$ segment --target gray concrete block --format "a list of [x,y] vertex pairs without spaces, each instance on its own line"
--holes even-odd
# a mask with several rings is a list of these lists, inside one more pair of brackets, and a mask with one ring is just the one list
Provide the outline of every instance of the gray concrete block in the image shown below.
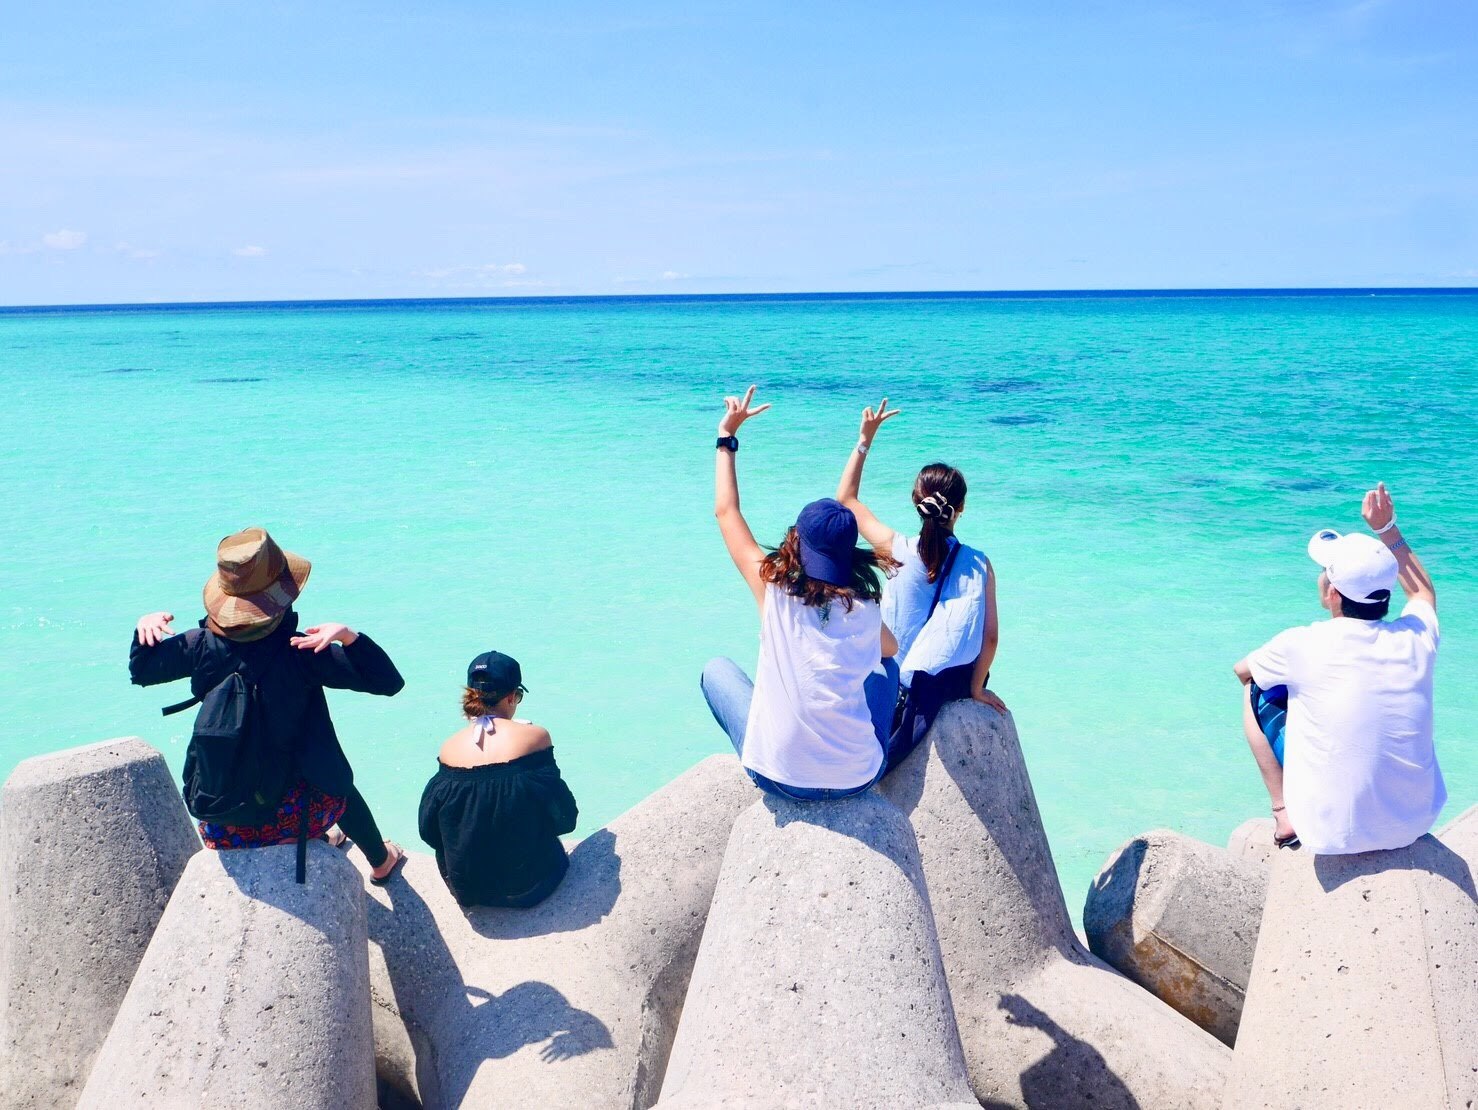
[[1307,850],[1281,853],[1276,859],[1225,1104],[1227,1108],[1298,1107],[1307,1110],[1361,1107],[1466,1108],[1478,1105],[1478,908],[1472,866],[1430,834],[1406,849],[1341,856],[1316,856]]
[[365,898],[361,876],[342,854],[317,841],[309,844],[308,882],[295,883],[295,845],[200,853],[187,866],[108,1035],[78,1106],[79,1110],[173,1107],[300,1107],[371,1110],[376,1106],[369,988]]
[[0,1108],[48,1108],[74,1103],[185,864],[202,847],[161,754],[139,740],[127,737],[21,761],[0,792]]
[[1446,845],[1469,862],[1471,866],[1478,869],[1478,805],[1473,805],[1444,826],[1436,835]]
[[787,1107],[890,1108],[968,1102],[971,1093],[914,836],[902,812],[871,791],[843,801],[802,803],[766,797],[739,817],[729,843],[662,1090],[659,1110],[744,1106],[756,1110]]
[[710,757],[575,847],[566,880],[547,901],[529,910],[461,909],[447,890],[431,857],[414,852],[399,878],[372,893],[369,919],[377,1060],[381,1080],[420,1099],[428,1109],[461,1107],[645,1107],[655,1103],[732,822],[758,795],[732,755]]
[[1229,838],[1227,846],[1228,851],[1264,867],[1269,867],[1278,851],[1273,839],[1276,821],[1269,817],[1249,819],[1235,829]]
[[1169,830],[1156,830],[1130,840],[1113,854],[1091,887],[1082,913],[1091,952],[1226,1044],[1235,1042],[1267,890],[1267,867]]
[[882,783],[881,790],[910,816],[918,841],[957,1019],[976,1096],[988,1106],[1204,1107],[1217,1103],[1231,1054],[1224,1045],[1084,950],[1073,933],[1012,719],[974,702],[946,705],[925,743]]

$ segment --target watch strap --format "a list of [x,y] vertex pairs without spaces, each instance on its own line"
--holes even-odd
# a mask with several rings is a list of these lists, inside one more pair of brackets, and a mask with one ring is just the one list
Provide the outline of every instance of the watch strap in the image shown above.
[[726,449],[733,453],[737,453],[739,446],[739,442],[736,436],[731,435],[717,437],[716,448],[721,449]]

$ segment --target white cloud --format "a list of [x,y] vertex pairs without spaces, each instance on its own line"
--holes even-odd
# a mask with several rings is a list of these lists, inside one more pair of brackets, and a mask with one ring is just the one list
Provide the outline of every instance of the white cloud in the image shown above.
[[62,229],[55,232],[44,234],[41,240],[46,247],[57,250],[74,250],[83,246],[86,242],[88,237],[85,232],[66,229]]
[[452,287],[507,287],[544,285],[552,283],[541,281],[521,281],[503,280],[506,275],[524,275],[528,269],[522,262],[509,262],[458,266],[413,271],[411,276],[426,279]]
[[231,253],[236,257],[253,259],[265,257],[269,253],[267,249],[263,247],[255,245],[246,245],[235,249]]
[[691,275],[672,270],[668,270],[661,273],[660,278],[663,281],[674,281],[687,279]]

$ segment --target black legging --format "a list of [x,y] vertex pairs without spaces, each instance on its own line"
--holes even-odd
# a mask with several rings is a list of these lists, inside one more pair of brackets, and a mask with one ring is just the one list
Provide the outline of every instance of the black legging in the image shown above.
[[384,839],[372,814],[357,788],[351,785],[346,795],[346,807],[338,822],[340,828],[360,849],[373,868],[377,869],[385,863],[389,855],[384,843]]

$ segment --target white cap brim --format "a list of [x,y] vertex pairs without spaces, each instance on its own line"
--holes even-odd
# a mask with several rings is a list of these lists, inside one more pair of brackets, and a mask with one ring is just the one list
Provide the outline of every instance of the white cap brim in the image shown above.
[[1310,539],[1307,550],[1310,558],[1326,571],[1333,561],[1335,546],[1342,537],[1341,533],[1331,529],[1322,529]]

